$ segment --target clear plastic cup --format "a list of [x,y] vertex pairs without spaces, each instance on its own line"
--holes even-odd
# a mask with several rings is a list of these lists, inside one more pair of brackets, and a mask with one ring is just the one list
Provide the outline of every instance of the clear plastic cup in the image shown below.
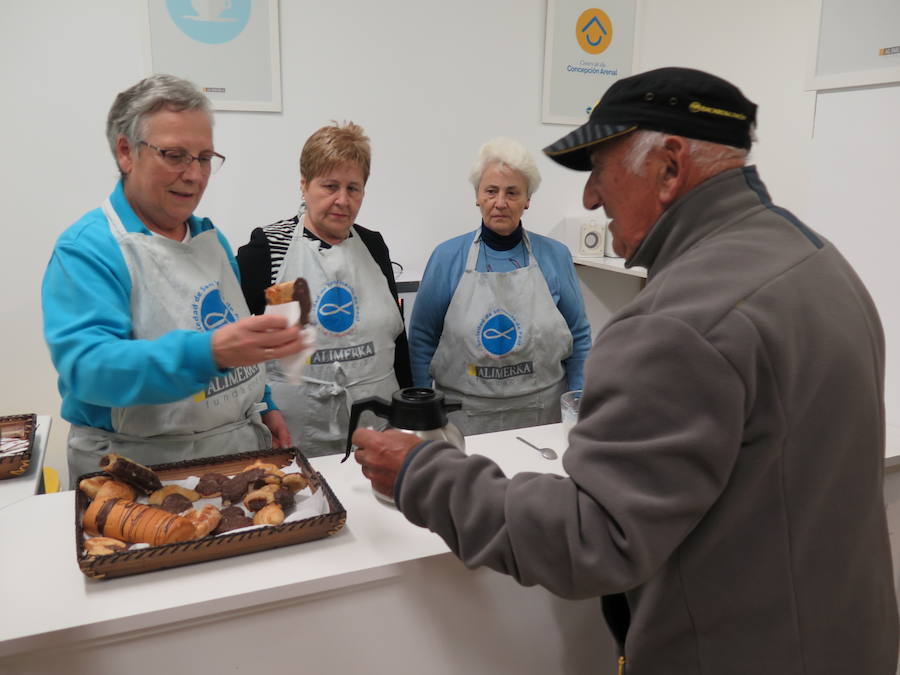
[[560,396],[561,416],[564,440],[567,444],[569,432],[577,421],[579,412],[580,403],[583,391],[579,389],[565,392]]

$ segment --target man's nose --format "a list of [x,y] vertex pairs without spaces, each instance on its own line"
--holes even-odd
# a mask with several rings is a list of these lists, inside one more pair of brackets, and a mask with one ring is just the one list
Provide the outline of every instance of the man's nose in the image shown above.
[[603,206],[603,201],[598,191],[594,188],[592,179],[589,177],[585,185],[583,193],[583,205],[586,210],[595,210]]

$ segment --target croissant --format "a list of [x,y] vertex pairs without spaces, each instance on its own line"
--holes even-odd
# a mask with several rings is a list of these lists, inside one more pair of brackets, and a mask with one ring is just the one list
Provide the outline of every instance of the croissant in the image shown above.
[[95,499],[85,511],[83,521],[84,528],[88,533],[110,537],[133,543],[147,543],[154,546],[190,540],[195,537],[195,525],[189,520],[181,516],[169,513],[161,509],[117,498],[103,500]]

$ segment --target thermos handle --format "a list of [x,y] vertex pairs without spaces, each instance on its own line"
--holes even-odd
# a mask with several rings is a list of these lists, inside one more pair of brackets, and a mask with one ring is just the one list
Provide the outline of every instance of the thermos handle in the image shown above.
[[370,410],[376,415],[385,419],[389,420],[392,407],[390,403],[379,397],[370,397],[353,403],[351,407],[349,421],[347,437],[346,452],[344,457],[341,461],[342,464],[349,458],[352,446],[352,435],[357,426],[359,418],[362,412],[366,410]]
[[449,413],[450,412],[458,411],[462,409],[462,402],[456,401],[449,401],[445,400],[443,407],[445,412]]

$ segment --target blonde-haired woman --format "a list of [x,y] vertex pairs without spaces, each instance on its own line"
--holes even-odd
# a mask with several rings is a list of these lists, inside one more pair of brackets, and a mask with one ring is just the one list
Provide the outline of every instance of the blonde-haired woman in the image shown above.
[[299,386],[284,382],[277,368],[270,368],[271,394],[286,418],[293,439],[308,457],[345,451],[349,404],[358,399],[377,395],[389,401],[394,390],[411,385],[408,345],[398,302],[388,249],[381,235],[354,223],[362,204],[371,163],[370,143],[361,126],[351,123],[324,126],[309,137],[302,150],[300,160],[301,206],[296,216],[253,230],[249,243],[240,249],[237,256],[245,298],[252,313],[265,311],[264,289],[271,284],[303,276],[309,283],[313,318],[317,329],[316,348]]
[[520,220],[539,184],[541,176],[529,151],[517,141],[498,137],[481,146],[470,176],[482,220],[479,229],[439,244],[429,260],[418,291],[410,326],[411,361],[415,386],[435,386],[449,397],[463,401],[463,410],[450,415],[465,435],[558,422],[560,418],[559,397],[565,390],[581,388],[583,364],[592,342],[580,289],[568,249],[558,241],[525,231]]

